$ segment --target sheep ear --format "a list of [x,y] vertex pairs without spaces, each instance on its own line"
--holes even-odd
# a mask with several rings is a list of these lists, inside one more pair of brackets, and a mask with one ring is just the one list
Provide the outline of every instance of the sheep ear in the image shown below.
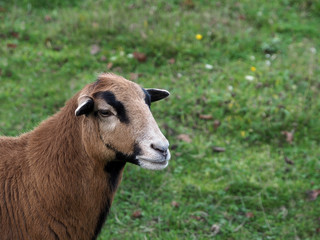
[[76,110],[75,111],[75,115],[78,116],[85,114],[86,116],[91,112],[93,111],[94,106],[94,102],[92,98],[88,96],[80,96],[78,100],[78,106]]
[[161,89],[157,89],[151,88],[153,89],[146,89],[146,90],[149,94],[151,98],[151,102],[159,101],[160,100],[165,98],[169,96],[171,94],[166,90]]

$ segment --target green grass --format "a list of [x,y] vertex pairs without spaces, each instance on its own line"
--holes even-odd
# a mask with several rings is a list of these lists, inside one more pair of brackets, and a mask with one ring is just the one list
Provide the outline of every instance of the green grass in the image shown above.
[[[17,135],[32,129],[42,120],[59,110],[64,102],[89,82],[93,82],[99,72],[112,71],[130,79],[130,73],[141,74],[135,81],[144,86],[168,89],[172,94],[168,100],[154,104],[151,109],[161,128],[170,141],[172,148],[172,159],[168,168],[161,172],[148,171],[132,165],[127,165],[122,183],[116,195],[111,212],[99,239],[305,239],[320,239],[319,200],[308,201],[306,191],[320,188],[320,39],[320,1],[283,0],[279,1],[234,0],[220,1],[187,1],[182,0],[158,1],[143,0],[129,1],[104,0],[72,1],[25,1],[0,2],[0,135]],[[134,51],[145,53],[149,59],[142,64],[130,56]],[[292,145],[286,141],[283,131],[295,131]],[[191,143],[182,141],[178,137],[181,133],[190,135]],[[93,56],[90,51],[93,44],[100,46],[100,51]],[[225,147],[226,151],[218,153],[214,152],[213,146]],[[131,216],[137,209],[143,214],[139,219]],[[199,118],[200,114],[211,115],[212,119],[206,120]],[[287,164],[284,160],[285,156],[293,161],[294,165]],[[219,120],[222,124],[215,130],[214,120]],[[195,34],[202,34],[203,40],[196,40]],[[214,233],[213,225],[219,226],[219,233]],[[245,78],[249,75],[255,77],[251,82]],[[107,67],[108,63],[114,63],[110,71]],[[172,206],[172,201],[178,202],[179,207]],[[206,64],[212,65],[212,69],[206,68]]]

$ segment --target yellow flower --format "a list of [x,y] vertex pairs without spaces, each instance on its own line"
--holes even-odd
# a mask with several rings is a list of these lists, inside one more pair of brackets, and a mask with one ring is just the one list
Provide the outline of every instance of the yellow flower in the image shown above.
[[242,137],[245,137],[246,133],[245,131],[241,131],[240,133]]
[[256,70],[257,69],[253,66],[250,68],[252,72],[255,72]]
[[202,40],[203,36],[200,34],[196,34],[196,39],[198,40]]

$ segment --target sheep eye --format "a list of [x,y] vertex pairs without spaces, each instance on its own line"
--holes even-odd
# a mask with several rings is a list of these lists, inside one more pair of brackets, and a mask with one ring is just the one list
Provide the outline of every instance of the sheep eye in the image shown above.
[[113,115],[115,115],[109,110],[100,110],[98,111],[101,116],[104,117],[109,117]]

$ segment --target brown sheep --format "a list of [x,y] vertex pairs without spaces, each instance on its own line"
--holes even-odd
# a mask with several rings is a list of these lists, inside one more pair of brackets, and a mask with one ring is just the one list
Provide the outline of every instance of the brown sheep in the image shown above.
[[149,109],[151,102],[166,98],[169,94],[166,90],[152,89],[143,89],[138,85],[119,76],[109,73],[100,75],[95,83],[89,84],[68,101],[64,107],[57,113],[43,122],[32,131],[17,137],[0,137],[0,236],[1,240],[14,239],[86,239],[96,239],[102,227],[112,203],[115,192],[121,180],[124,167],[127,161],[145,168],[158,170],[166,167],[170,158],[169,144],[166,138],[162,134]]

